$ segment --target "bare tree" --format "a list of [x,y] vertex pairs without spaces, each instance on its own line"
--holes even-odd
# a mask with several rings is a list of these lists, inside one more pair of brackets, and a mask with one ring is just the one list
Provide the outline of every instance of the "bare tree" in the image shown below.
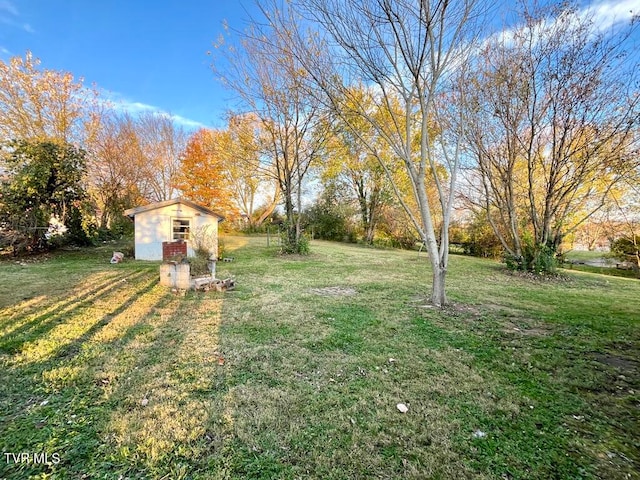
[[146,113],[141,116],[135,117],[106,110],[100,116],[92,134],[85,140],[89,156],[87,179],[90,193],[95,201],[99,216],[98,221],[101,227],[109,228],[125,209],[140,203],[152,201],[161,201],[173,198],[178,192],[176,185],[180,162],[180,157],[186,145],[186,134],[174,125],[169,116],[161,113]]
[[[300,0],[293,3],[310,24],[318,30],[311,45],[308,38],[299,37],[296,50],[309,75],[324,95],[324,101],[348,123],[350,118],[358,117],[367,122],[393,153],[394,159],[381,155],[375,143],[361,139],[373,155],[377,157],[401,203],[428,251],[433,274],[431,302],[440,307],[447,302],[445,283],[448,266],[448,231],[461,152],[461,122],[445,120],[443,116],[456,104],[443,108],[453,99],[455,88],[453,78],[464,65],[476,39],[481,2],[474,0],[449,1],[369,0]],[[409,179],[417,212],[404,200],[390,166],[398,162],[402,163]],[[379,104],[386,115],[374,114],[369,107],[371,101],[360,102],[351,93],[353,84],[366,86],[374,104]],[[437,205],[429,199],[428,184],[436,185]]]
[[175,125],[170,116],[164,113],[146,112],[136,119],[136,131],[142,154],[145,160],[142,166],[143,174],[141,189],[145,198],[151,201],[163,201],[173,198],[178,192],[175,185],[176,179],[180,166],[180,156],[186,147],[187,136],[183,130]]
[[117,115],[113,113],[102,115],[99,127],[87,143],[88,154],[88,178],[89,192],[96,202],[97,208],[100,214],[98,219],[100,228],[110,228],[115,220],[120,216],[125,209],[132,207],[141,200],[139,186],[142,182],[144,170],[142,166],[144,162],[136,129],[135,120],[128,115]]
[[[278,190],[275,186],[276,180],[275,176],[262,165],[260,155],[262,150],[261,141],[264,137],[261,128],[261,122],[254,114],[239,115],[230,113],[228,120],[228,127],[227,131],[228,143],[224,168],[224,174],[229,184],[231,194],[241,213],[245,215],[250,228],[259,227],[274,210],[279,200]],[[259,215],[255,212],[259,206],[264,207]],[[276,195],[269,195],[272,191]]]
[[290,30],[275,29],[269,13],[264,9],[265,20],[262,24],[254,20],[250,29],[240,34],[241,41],[239,46],[228,45],[227,49],[219,48],[227,62],[224,70],[214,63],[214,69],[225,83],[239,95],[244,105],[260,120],[265,142],[262,161],[267,175],[274,175],[281,193],[286,217],[286,232],[285,251],[300,253],[302,233],[300,219],[303,183],[308,172],[317,155],[324,138],[319,129],[322,110],[314,96],[310,95],[306,87],[306,73],[291,51]]
[[593,18],[566,3],[532,10],[523,7],[522,17],[523,24],[488,40],[467,83],[470,87],[467,122],[468,140],[477,162],[480,194],[476,197],[505,249],[518,268],[531,269],[545,256],[553,255],[563,237],[605,205],[611,190],[638,161],[638,122],[640,118],[637,59],[625,50],[625,43],[632,29],[626,28],[619,32],[601,31]]

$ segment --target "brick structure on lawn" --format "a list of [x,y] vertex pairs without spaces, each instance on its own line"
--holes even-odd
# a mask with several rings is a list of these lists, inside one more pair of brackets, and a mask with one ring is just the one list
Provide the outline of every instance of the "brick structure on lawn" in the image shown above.
[[168,242],[164,241],[166,242],[162,242],[162,258],[164,262],[170,259],[179,255],[186,257],[187,255],[187,243],[183,241]]

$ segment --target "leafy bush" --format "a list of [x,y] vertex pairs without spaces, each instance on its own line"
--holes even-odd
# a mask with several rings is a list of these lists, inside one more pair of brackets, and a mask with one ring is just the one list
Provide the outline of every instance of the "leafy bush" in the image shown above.
[[210,259],[209,261],[208,255],[206,258],[197,254],[196,256],[192,257],[188,257],[187,260],[190,266],[190,276],[201,276],[208,275],[211,273],[209,265]]
[[633,265],[633,269],[640,275],[640,244],[636,236],[633,237],[622,237],[614,241],[611,246],[611,253],[613,257],[625,262],[629,262]]
[[510,270],[531,272],[540,274],[555,273],[558,263],[556,256],[556,251],[551,247],[547,245],[537,245],[530,237],[526,237],[523,240],[522,256],[518,257],[511,255],[505,256],[504,260],[507,266]]
[[411,234],[397,232],[393,234],[390,234],[383,231],[379,231],[374,238],[373,245],[378,248],[388,248],[409,249],[413,249],[416,244],[416,236]]
[[313,233],[313,237],[326,240],[343,241],[357,237],[356,236],[353,225],[350,219],[354,212],[350,205],[340,201],[330,194],[325,191],[320,199],[303,213],[303,221],[306,229],[310,229]]
[[[83,150],[69,144],[60,144],[49,141],[36,141],[16,140],[3,144],[0,153],[8,174],[0,184],[0,220],[3,230],[16,232],[11,237],[15,240],[12,245],[15,253],[32,252],[71,242],[85,245],[91,243],[91,233],[83,227],[83,217],[87,214],[83,203],[87,196],[81,183],[86,170],[86,154]],[[50,228],[54,219],[63,227],[54,233]]]
[[281,236],[281,246],[280,250],[281,254],[293,254],[308,255],[310,251],[309,239],[307,235],[301,235],[298,241],[290,241],[286,233]]
[[503,255],[504,251],[502,244],[496,235],[487,219],[486,213],[483,212],[477,215],[467,227],[466,234],[466,238],[463,238],[464,253],[470,255],[485,258],[493,258],[498,259]]
[[97,240],[101,241],[118,240],[134,236],[134,222],[129,218],[123,215],[118,215],[113,218],[109,227],[108,228],[104,227],[97,228],[96,234]]

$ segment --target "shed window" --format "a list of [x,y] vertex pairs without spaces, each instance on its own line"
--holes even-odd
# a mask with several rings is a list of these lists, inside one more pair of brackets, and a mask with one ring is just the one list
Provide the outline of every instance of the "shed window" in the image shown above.
[[190,219],[173,219],[172,226],[172,237],[173,241],[183,240],[185,241],[189,239],[190,223]]

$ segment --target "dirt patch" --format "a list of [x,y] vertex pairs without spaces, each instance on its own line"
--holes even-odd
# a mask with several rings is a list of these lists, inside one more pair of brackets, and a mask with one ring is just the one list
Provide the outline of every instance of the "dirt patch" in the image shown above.
[[301,254],[297,254],[279,253],[274,257],[280,260],[286,261],[301,262],[307,262],[311,260],[320,260],[324,257],[317,253]]
[[[541,337],[550,335],[554,333],[554,327],[539,320],[528,317],[521,312],[511,308],[493,304],[472,305],[459,303],[451,303],[441,310],[447,316],[447,323],[454,319],[462,325],[481,334],[492,331],[501,336],[508,335],[512,338],[516,336],[525,337]],[[423,307],[429,307],[423,302],[413,302],[412,306]]]
[[484,318],[488,316],[496,325],[501,330],[505,333],[526,336],[545,336],[553,333],[552,327],[537,320],[524,316],[521,312],[505,306],[488,303],[481,306],[467,305],[458,304],[453,306],[455,311],[467,316],[476,321]]
[[552,333],[551,329],[541,326],[537,326],[518,324],[513,323],[509,321],[505,321],[503,331],[506,333],[518,335],[539,337],[548,335]]
[[631,359],[615,355],[604,353],[593,353],[592,356],[593,359],[599,362],[607,365],[613,367],[623,370],[631,371],[636,370],[640,367],[640,363],[636,360]]
[[450,312],[448,313],[453,313],[472,317],[474,319],[481,317],[485,312],[479,307],[475,305],[471,305],[459,303],[451,303],[444,308]]
[[316,288],[310,289],[311,293],[322,296],[331,296],[335,297],[340,296],[352,296],[357,294],[357,292],[354,288],[350,287],[338,286],[328,286],[330,287]]
[[532,282],[538,284],[567,284],[572,282],[574,280],[569,276],[559,272],[553,273],[545,273],[525,272],[509,270],[505,268],[503,271],[506,276]]

